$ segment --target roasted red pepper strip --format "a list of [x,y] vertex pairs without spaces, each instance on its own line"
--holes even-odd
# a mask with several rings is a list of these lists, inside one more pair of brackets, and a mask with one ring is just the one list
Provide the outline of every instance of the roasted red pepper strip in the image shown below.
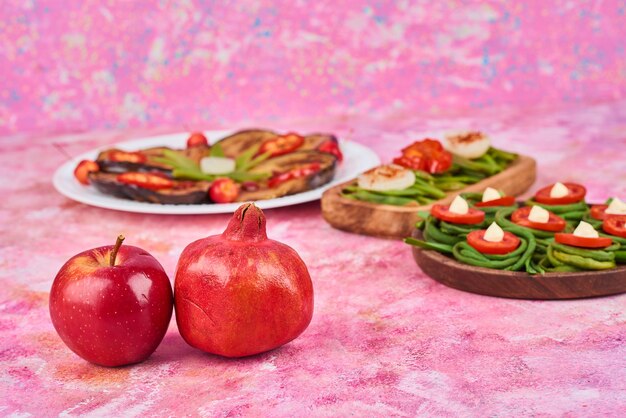
[[343,155],[341,151],[338,142],[335,140],[331,139],[322,143],[318,148],[319,151],[332,154],[335,155],[340,162],[343,161]]
[[131,152],[119,151],[115,150],[109,152],[106,157],[111,161],[122,162],[134,163],[141,164],[147,162],[147,156],[139,152]]
[[158,190],[171,188],[175,185],[174,181],[156,174],[137,172],[128,172],[120,174],[116,177],[117,181],[126,184],[133,185],[152,190]]
[[287,133],[287,134],[275,137],[267,140],[263,142],[258,152],[258,155],[269,153],[273,157],[293,152],[304,144],[304,138],[296,133]]
[[276,187],[282,183],[290,180],[308,176],[317,172],[320,171],[321,167],[320,163],[314,162],[316,163],[311,163],[302,167],[296,168],[276,175],[269,179],[268,184],[269,187],[272,188]]
[[425,140],[415,142],[402,150],[402,156],[394,159],[393,163],[415,170],[421,170],[430,173],[440,173],[449,169],[452,164],[452,154],[446,151],[438,140],[430,139],[423,139]]

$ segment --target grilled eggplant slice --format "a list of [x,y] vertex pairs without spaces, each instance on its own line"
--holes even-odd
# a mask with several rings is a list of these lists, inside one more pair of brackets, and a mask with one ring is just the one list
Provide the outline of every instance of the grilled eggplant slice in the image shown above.
[[115,148],[102,151],[97,157],[96,161],[100,167],[101,171],[112,173],[120,173],[129,171],[150,172],[160,172],[170,176],[172,171],[170,166],[152,160],[152,158],[163,156],[164,149],[176,152],[191,159],[197,163],[208,153],[209,147],[198,146],[180,150],[178,150],[167,147],[157,147],[145,149],[139,152],[147,157],[147,161],[143,163],[138,163],[122,161],[116,161],[111,159],[111,155],[117,152],[125,152]]
[[242,191],[237,201],[252,201],[270,199],[289,195],[314,189],[323,185],[329,182],[333,179],[336,167],[337,160],[334,155],[313,150],[307,151],[298,151],[280,156],[267,160],[250,170],[251,173],[268,173],[277,174],[304,167],[313,163],[319,163],[321,167],[319,171],[304,177],[297,178],[286,181],[273,188],[268,187],[267,181],[260,184],[260,189],[253,191]]
[[252,147],[258,146],[265,141],[279,135],[278,133],[269,130],[251,129],[237,132],[218,141],[225,155],[230,158],[235,158]]
[[[274,131],[266,130],[255,129],[251,130],[246,130],[238,132],[219,141],[218,142],[227,157],[234,158],[252,147],[259,147],[266,140],[273,138],[281,134]],[[329,140],[337,141],[334,135],[322,133],[314,133],[304,137],[304,144],[296,151],[315,150],[323,143]]]
[[93,172],[89,174],[89,179],[92,185],[98,190],[103,193],[126,199],[144,202],[166,204],[197,204],[209,202],[208,191],[211,183],[204,181],[193,182],[183,181],[175,181],[173,188],[157,190],[153,190],[119,182],[115,173]]

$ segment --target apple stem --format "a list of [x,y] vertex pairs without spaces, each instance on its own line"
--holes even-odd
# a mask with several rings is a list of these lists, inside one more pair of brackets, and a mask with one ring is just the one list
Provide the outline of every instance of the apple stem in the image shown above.
[[115,266],[115,263],[118,252],[125,238],[123,235],[119,235],[117,238],[116,242],[110,255],[110,266]]

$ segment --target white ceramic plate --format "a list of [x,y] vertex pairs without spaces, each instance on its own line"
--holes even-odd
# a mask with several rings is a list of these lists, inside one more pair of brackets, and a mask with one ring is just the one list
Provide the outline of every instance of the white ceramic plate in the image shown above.
[[[69,198],[79,202],[98,207],[130,212],[160,214],[198,214],[233,213],[242,203],[216,204],[176,205],[169,205],[139,202],[119,198],[101,193],[93,187],[80,185],[72,175],[77,163],[84,159],[95,160],[100,150],[94,150],[78,156],[59,167],[54,175],[53,180],[54,187],[62,194]],[[323,192],[334,185],[350,180],[368,169],[380,164],[380,159],[371,149],[354,142],[340,140],[340,144],[344,157],[343,162],[339,164],[333,181],[319,188],[313,190],[279,198],[258,201],[256,205],[263,209],[287,206],[316,200],[321,198]],[[130,151],[157,146],[169,146],[175,148],[184,148],[188,137],[189,133],[174,134],[148,137],[106,146],[101,149],[114,147]],[[213,142],[230,134],[235,131],[208,131],[204,134]]]

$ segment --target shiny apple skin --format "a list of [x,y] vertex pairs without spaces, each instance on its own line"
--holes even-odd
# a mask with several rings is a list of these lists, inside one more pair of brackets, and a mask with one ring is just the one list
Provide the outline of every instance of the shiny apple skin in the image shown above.
[[298,337],[309,326],[313,313],[313,287],[307,267],[295,251],[289,246],[267,238],[265,231],[265,218],[262,212],[253,205],[246,204],[238,209],[224,234],[201,239],[190,244],[182,253],[178,263],[175,281],[175,299],[176,319],[180,333],[188,344],[209,353],[230,357],[242,357],[256,354],[276,348]]
[[107,261],[113,246],[105,246],[83,252],[73,257],[64,264],[54,280],[50,295],[50,313],[53,324],[60,337],[70,349],[85,360],[99,365],[112,367],[138,363],[148,358],[156,349],[165,335],[172,315],[173,299],[171,284],[163,268],[155,258],[142,249],[132,246],[122,245],[119,250],[114,267],[109,266]]

